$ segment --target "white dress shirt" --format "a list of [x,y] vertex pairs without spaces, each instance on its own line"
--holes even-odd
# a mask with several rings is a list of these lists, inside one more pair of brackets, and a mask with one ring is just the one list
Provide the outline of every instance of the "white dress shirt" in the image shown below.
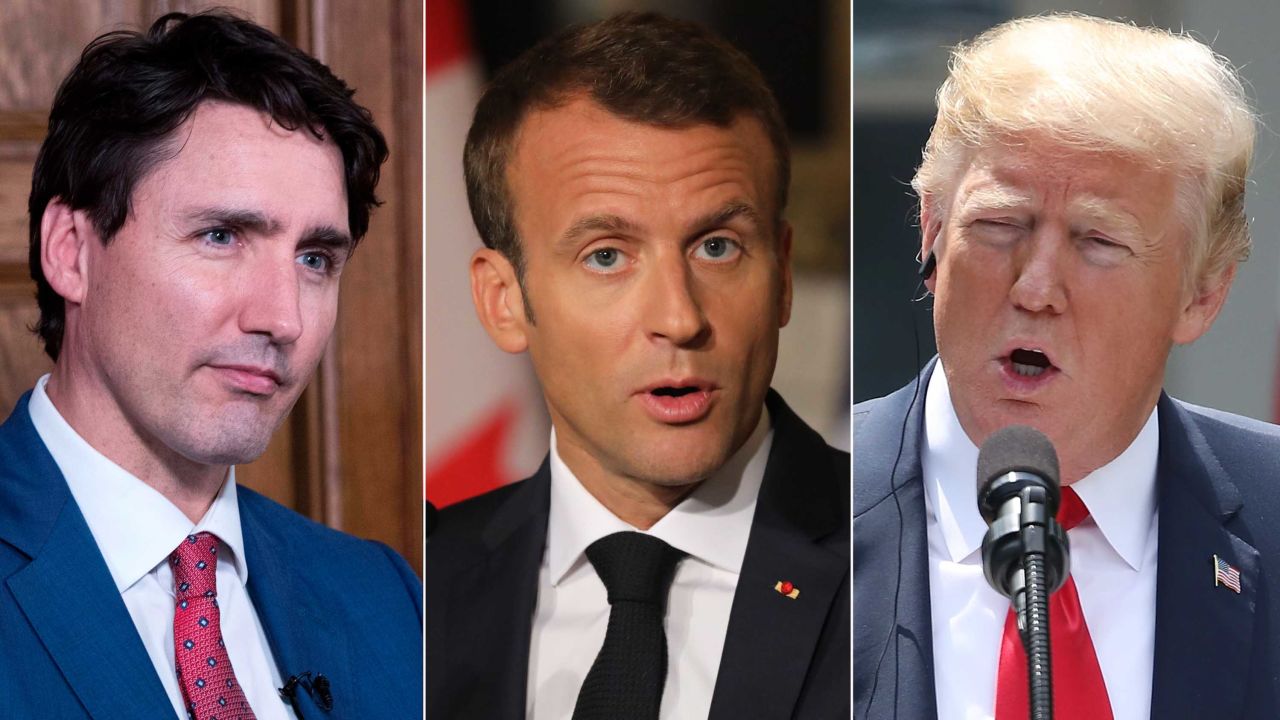
[[[959,425],[940,361],[931,375],[925,398],[925,441],[921,459],[926,497],[930,595],[935,681],[939,720],[985,720],[993,717],[1001,638],[1010,602],[989,587],[983,575],[980,546],[987,528],[976,505],[976,468],[978,449]],[[1149,718],[1152,685],[1157,559],[1156,467],[1158,451],[1158,417],[1154,410],[1132,444],[1115,459],[1072,485],[1092,515],[1069,533],[1071,571],[1116,720],[1136,720]]]
[[[759,490],[773,438],[766,409],[749,439],[721,468],[646,532],[689,555],[676,566],[664,624],[668,649],[668,668],[659,715],[663,720],[708,717],[734,595],[749,536]],[[572,716],[579,690],[604,641],[610,608],[605,589],[584,551],[594,541],[615,532],[637,530],[605,509],[580,483],[559,457],[553,430],[550,445],[551,496],[547,543],[540,571],[527,683],[527,716],[535,720],[561,720]]]
[[175,602],[172,571],[166,558],[189,535],[208,531],[222,540],[216,576],[222,633],[235,675],[259,720],[296,720],[296,716],[275,692],[283,684],[267,640],[246,589],[247,576],[233,468],[207,513],[195,524],[161,494],[102,455],[77,434],[52,404],[45,390],[48,374],[38,380],[28,407],[34,427],[60,469],[104,559],[179,720],[187,719],[174,661],[173,621]]

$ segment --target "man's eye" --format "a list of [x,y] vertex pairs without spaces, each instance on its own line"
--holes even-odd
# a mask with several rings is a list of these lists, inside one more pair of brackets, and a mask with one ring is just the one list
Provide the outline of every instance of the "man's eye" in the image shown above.
[[229,229],[223,228],[218,228],[203,232],[202,237],[211,244],[221,246],[231,246],[235,241],[235,233]]
[[734,259],[741,251],[740,245],[734,241],[724,237],[717,236],[704,239],[698,244],[694,254],[697,258],[716,261],[724,261]]
[[590,269],[602,272],[614,271],[620,267],[621,258],[621,254],[617,249],[611,248],[604,248],[593,251],[584,262],[586,266]]
[[298,262],[309,269],[321,272],[327,272],[332,266],[332,260],[328,255],[318,252],[309,252],[301,254],[298,258]]

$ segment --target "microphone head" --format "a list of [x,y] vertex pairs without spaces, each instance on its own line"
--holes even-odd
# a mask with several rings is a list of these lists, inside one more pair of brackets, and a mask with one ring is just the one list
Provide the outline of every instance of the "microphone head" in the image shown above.
[[1056,513],[1059,500],[1059,466],[1057,454],[1052,444],[1044,434],[1028,426],[1014,425],[1003,428],[989,436],[980,449],[977,466],[978,504],[981,514],[989,524],[993,521],[998,507],[1010,496],[1016,494],[1026,483],[1005,483],[993,489],[993,482],[1012,472],[1021,472],[1039,478],[1047,488],[1050,501],[1050,511]]

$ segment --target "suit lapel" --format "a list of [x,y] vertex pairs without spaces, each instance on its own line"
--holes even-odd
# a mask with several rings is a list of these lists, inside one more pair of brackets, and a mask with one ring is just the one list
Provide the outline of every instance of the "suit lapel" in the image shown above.
[[58,469],[31,424],[27,407],[29,393],[20,400],[12,416],[0,430],[0,537],[31,558],[30,563],[7,578],[6,585],[34,631],[89,714],[98,720],[172,716],[173,708],[93,538]]
[[537,600],[539,571],[546,542],[550,497],[550,465],[545,460],[535,475],[518,486],[498,509],[481,534],[485,553],[457,576],[449,590],[448,608],[466,608],[449,614],[449,647],[466,647],[469,651],[458,654],[452,676],[465,679],[467,686],[458,689],[457,696],[467,698],[462,709],[468,717],[524,718],[533,616]]
[[[776,394],[771,392],[768,405],[774,421],[775,434],[733,603],[709,718],[790,718],[829,617],[840,609],[833,608],[848,577],[847,470],[831,468],[831,452],[813,431],[804,426]],[[780,582],[791,582],[800,594],[793,600],[774,588]],[[846,483],[844,493],[838,483]],[[840,652],[847,655],[847,644]]]
[[[1240,497],[1189,414],[1164,395],[1159,404],[1160,421],[1158,567],[1152,704],[1151,717],[1239,717],[1246,691],[1258,599],[1257,588],[1261,586],[1259,555],[1254,547],[1230,531],[1229,523],[1241,506]],[[1212,558],[1215,554],[1241,571],[1243,591],[1238,594],[1223,586],[1215,586]]]
[[930,363],[921,373],[918,382],[876,402],[855,417],[854,490],[854,680],[855,716],[860,719],[928,719],[937,717],[933,667],[926,521],[920,451],[922,441],[924,389],[937,362]]
[[[312,589],[291,558],[304,556],[307,549],[294,547],[289,538],[273,531],[241,492],[239,499],[246,560],[249,571],[248,591],[270,645],[276,666],[283,682],[307,672],[324,675],[330,680],[334,706],[334,717],[340,717],[344,693],[350,698],[355,675],[350,664],[350,649],[346,641],[347,633],[338,624],[333,609],[316,606],[316,598],[324,596]],[[300,688],[295,695],[294,704],[306,718],[322,718],[331,716],[318,708],[309,694]]]

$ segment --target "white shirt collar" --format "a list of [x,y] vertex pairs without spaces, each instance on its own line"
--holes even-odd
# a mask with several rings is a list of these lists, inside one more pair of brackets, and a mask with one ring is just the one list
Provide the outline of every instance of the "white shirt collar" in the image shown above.
[[[647,531],[693,558],[733,573],[740,573],[760,488],[773,439],[769,416],[766,408],[751,436],[727,462]],[[637,530],[613,514],[585,489],[559,456],[553,427],[550,446],[551,496],[547,547],[550,581],[557,586],[571,570],[586,562],[585,549],[597,539],[616,532]]]
[[46,373],[37,383],[30,398],[29,411],[35,429],[58,466],[104,558],[118,590],[124,592],[166,559],[188,535],[204,532],[215,533],[230,553],[240,583],[248,583],[248,570],[245,560],[233,467],[206,515],[195,524],[158,491],[129,473],[96,450],[69,425],[50,400],[45,389],[49,377]]
[[[952,404],[942,362],[938,361],[930,377],[925,396],[925,439],[921,461],[928,501],[952,561],[960,562],[978,551],[987,526],[976,507],[976,473],[978,450],[962,428]],[[1119,456],[1072,485],[1090,511],[1091,518],[1112,548],[1134,570],[1141,570],[1150,528],[1156,509],[1156,472],[1159,442],[1158,411],[1154,408],[1135,439]]]

